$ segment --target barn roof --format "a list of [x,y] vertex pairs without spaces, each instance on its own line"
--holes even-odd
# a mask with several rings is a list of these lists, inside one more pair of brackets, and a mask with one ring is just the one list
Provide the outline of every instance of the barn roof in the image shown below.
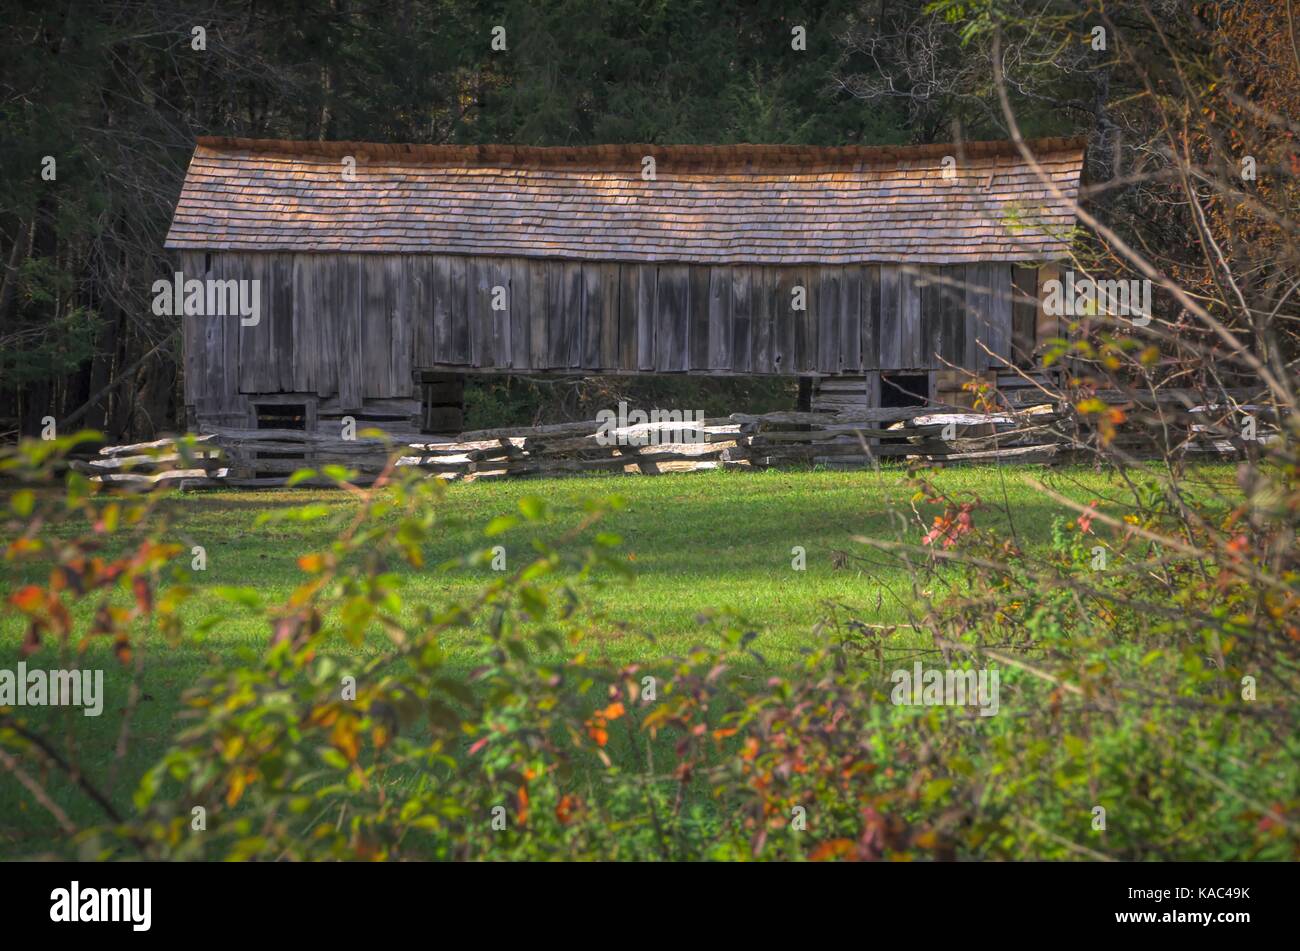
[[[167,248],[251,251],[477,254],[590,260],[716,264],[843,264],[877,262],[944,263],[1047,260],[1065,255],[1083,160],[1084,139],[1040,139],[1027,144],[1061,196],[1054,196],[1010,141],[894,147],[620,145],[584,147],[444,146],[199,138],[166,242]],[[655,180],[642,175],[644,156],[655,158]],[[955,176],[944,178],[943,157],[957,158]],[[355,159],[355,181],[343,176],[347,156]]]

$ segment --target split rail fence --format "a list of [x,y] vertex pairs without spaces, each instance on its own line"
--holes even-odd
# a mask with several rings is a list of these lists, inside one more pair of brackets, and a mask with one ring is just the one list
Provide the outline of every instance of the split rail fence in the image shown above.
[[[872,409],[852,407],[837,411],[735,414],[694,423],[653,423],[603,431],[596,420],[464,433],[449,441],[408,442],[359,434],[355,440],[292,429],[218,429],[182,442],[166,441],[102,448],[94,458],[72,460],[72,466],[97,481],[143,487],[169,485],[183,488],[283,486],[294,471],[313,468],[318,473],[304,485],[335,484],[327,465],[350,470],[354,484],[370,484],[391,465],[413,467],[447,480],[559,475],[601,471],[655,473],[723,468],[759,468],[810,465],[859,467],[909,459],[941,464],[1054,462],[1078,459],[1096,444],[1097,432],[1065,403],[1043,403],[998,413],[944,412],[922,407]],[[1192,407],[1186,398],[1157,401],[1165,424],[1158,435],[1174,441],[1179,452],[1230,453],[1239,448],[1223,437],[1243,410],[1240,404]],[[1155,451],[1155,432],[1123,432],[1115,445],[1139,455]]]

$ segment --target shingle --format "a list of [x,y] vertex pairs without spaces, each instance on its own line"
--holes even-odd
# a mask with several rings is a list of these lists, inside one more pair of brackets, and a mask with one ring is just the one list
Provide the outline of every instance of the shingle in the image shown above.
[[[1040,168],[1036,171],[1009,141],[902,147],[716,146],[623,145],[573,148],[397,145],[202,138],[195,151],[165,246],[172,249],[477,254],[588,260],[722,264],[838,264],[880,262],[938,263],[967,260],[1044,260],[1064,256],[1082,169],[1083,139],[1044,139],[1026,143]],[[642,157],[655,157],[656,180],[642,180]],[[959,162],[953,179],[943,178],[942,159],[951,154]],[[355,182],[343,179],[344,156],[356,159]]]

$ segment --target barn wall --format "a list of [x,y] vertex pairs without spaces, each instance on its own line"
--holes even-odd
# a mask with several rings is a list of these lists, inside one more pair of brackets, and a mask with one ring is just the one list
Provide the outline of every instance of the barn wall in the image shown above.
[[[186,277],[261,280],[262,322],[247,328],[231,317],[185,317],[186,399],[200,417],[230,421],[249,417],[249,394],[315,394],[347,413],[379,401],[419,398],[412,371],[555,373],[681,372],[834,376],[879,370],[940,369],[948,363],[978,371],[990,368],[990,352],[1005,360],[1033,333],[1036,310],[1023,301],[1036,293],[1034,270],[998,264],[910,267],[895,265],[761,267],[599,263],[470,256],[184,252],[180,264]],[[492,308],[496,287],[505,309]],[[805,308],[795,308],[800,287]]]

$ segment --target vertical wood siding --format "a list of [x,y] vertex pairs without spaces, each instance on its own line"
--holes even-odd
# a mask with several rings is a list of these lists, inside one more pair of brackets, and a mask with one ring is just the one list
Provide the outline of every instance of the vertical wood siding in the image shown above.
[[[461,256],[184,252],[177,263],[187,278],[261,281],[261,323],[243,328],[236,315],[183,317],[185,399],[201,415],[237,415],[246,411],[250,394],[299,393],[337,399],[343,411],[359,409],[364,401],[415,396],[414,369],[494,369],[501,372],[667,372],[837,375],[953,366],[982,371],[1034,348],[1037,269],[985,263],[945,266],[876,265],[783,267],[597,263]],[[504,310],[492,309],[496,287],[503,290]],[[798,288],[806,307],[793,309]]]

